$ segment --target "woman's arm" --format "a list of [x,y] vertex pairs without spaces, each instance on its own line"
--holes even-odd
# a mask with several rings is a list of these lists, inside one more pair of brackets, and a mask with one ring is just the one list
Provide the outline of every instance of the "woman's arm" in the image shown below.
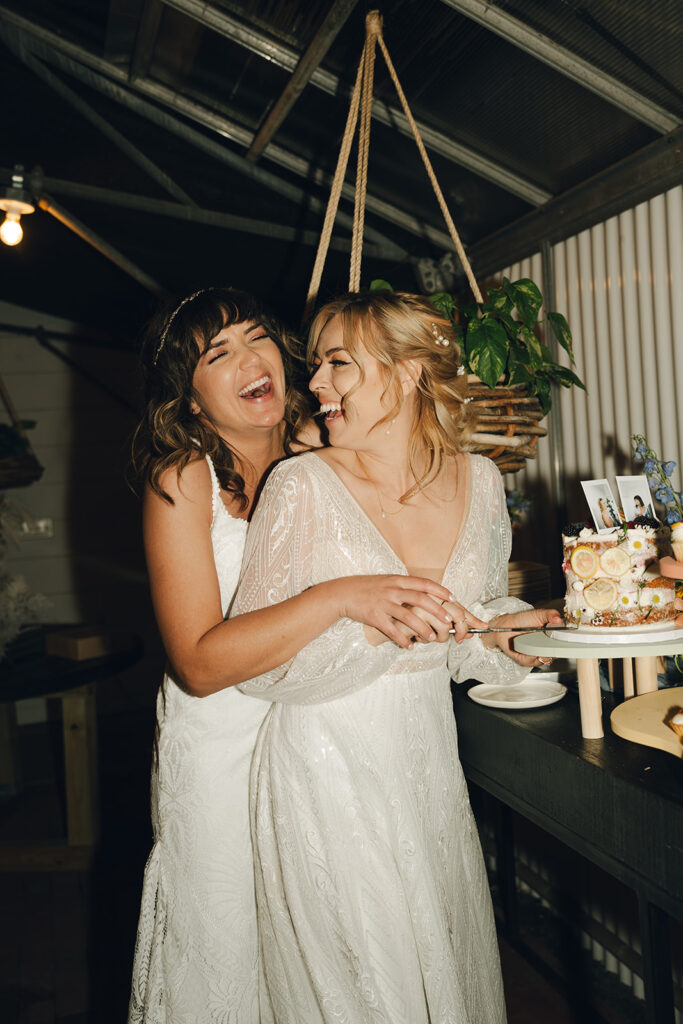
[[511,530],[501,475],[494,464],[488,460],[483,465],[486,471],[478,486],[485,488],[488,496],[488,557],[480,599],[469,607],[470,612],[484,620],[491,626],[510,626],[510,632],[486,634],[468,639],[459,647],[451,643],[449,654],[449,666],[454,679],[461,682],[473,678],[486,682],[513,683],[520,681],[538,660],[516,653],[511,643],[515,626],[538,625],[561,620],[556,612],[536,611],[527,603],[508,595],[508,564],[511,548]]
[[211,541],[210,528],[212,497],[211,480],[207,462],[199,459],[187,465],[179,478],[174,468],[167,471],[160,484],[173,499],[173,506],[148,489],[144,497],[143,530],[152,598],[156,617],[174,678],[196,696],[204,696],[259,675],[284,663],[339,619],[348,617],[381,630],[403,648],[410,644],[394,620],[401,621],[414,633],[427,637],[430,628],[404,605],[413,605],[438,612],[439,602],[448,596],[448,590],[430,581],[401,576],[349,577],[320,584],[288,600],[224,621]]

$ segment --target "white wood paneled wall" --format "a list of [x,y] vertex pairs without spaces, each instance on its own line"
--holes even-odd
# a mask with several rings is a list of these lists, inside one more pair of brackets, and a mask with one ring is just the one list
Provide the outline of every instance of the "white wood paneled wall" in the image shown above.
[[[44,621],[63,623],[84,622],[131,630],[144,636],[148,656],[120,685],[115,681],[98,688],[99,708],[116,710],[126,689],[134,701],[149,700],[161,676],[163,662],[152,616],[141,542],[139,501],[128,488],[124,475],[128,457],[129,440],[137,418],[38,344],[34,337],[0,331],[0,372],[21,418],[37,422],[29,437],[45,474],[29,487],[6,490],[7,496],[37,518],[52,518],[55,534],[50,538],[25,537],[18,548],[8,548],[8,571],[24,576],[32,590],[44,594],[50,603],[43,616]],[[55,345],[135,406],[138,383],[138,359],[136,354],[58,341]],[[6,303],[0,303],[0,322],[88,335],[87,328]],[[0,422],[10,421],[2,406]]]
[[[588,513],[578,482],[582,479],[608,477],[618,499],[614,477],[643,471],[631,458],[630,434],[643,433],[660,457],[677,462],[673,485],[683,490],[683,298],[683,187],[677,187],[553,247],[556,299],[555,308],[567,316],[573,335],[578,374],[586,384],[587,395],[577,389],[557,389],[552,414],[545,422],[551,431],[559,419],[562,433],[562,481],[570,517],[583,519]],[[551,447],[549,438],[540,440],[538,458],[517,474],[506,476],[506,486],[551,501]],[[512,280],[528,276],[543,287],[541,253],[502,271]],[[568,365],[567,355],[560,350],[559,362]],[[538,561],[553,560],[552,553]]]

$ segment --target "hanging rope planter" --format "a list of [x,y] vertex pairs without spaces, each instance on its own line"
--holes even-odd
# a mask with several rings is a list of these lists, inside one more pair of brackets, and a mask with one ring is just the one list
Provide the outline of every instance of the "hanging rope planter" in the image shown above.
[[[310,318],[314,310],[356,129],[359,124],[354,214],[349,277],[349,292],[360,290],[361,265],[372,112],[375,54],[379,46],[439,205],[476,303],[481,306],[484,301],[403,90],[383,39],[381,14],[375,10],[366,15],[366,37],[355,81],[323,226],[309,286],[303,317],[305,323]],[[469,449],[492,458],[502,472],[513,472],[523,467],[527,458],[535,458],[538,439],[548,432],[539,424],[545,415],[537,398],[530,397],[525,385],[499,385],[492,389],[470,373],[468,377],[473,411],[477,425]]]

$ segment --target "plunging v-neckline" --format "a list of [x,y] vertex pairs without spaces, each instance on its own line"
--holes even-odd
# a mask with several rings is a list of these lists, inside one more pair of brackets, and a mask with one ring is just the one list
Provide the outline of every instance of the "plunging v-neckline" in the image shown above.
[[[370,527],[403,570],[404,575],[411,575],[410,571],[378,527],[332,466],[313,451],[308,454],[317,460],[331,475],[348,496]],[[442,585],[464,533],[464,525],[469,517],[472,499],[472,470],[470,458],[466,458],[465,464],[467,468],[466,477],[466,493],[462,517],[458,531],[443,569],[441,578],[438,582]]]

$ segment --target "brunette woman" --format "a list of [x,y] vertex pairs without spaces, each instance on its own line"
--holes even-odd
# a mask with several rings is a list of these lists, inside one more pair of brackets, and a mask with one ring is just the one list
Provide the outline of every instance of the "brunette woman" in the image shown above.
[[[129,1018],[131,1024],[168,1024],[172,1022],[258,1024],[258,948],[248,804],[248,777],[256,736],[269,705],[239,693],[234,684],[278,666],[338,620],[348,617],[374,626],[403,647],[411,643],[399,627],[428,640],[434,630],[405,605],[417,606],[422,614],[446,618],[462,614],[444,586],[396,573],[375,578],[369,575],[323,583],[279,605],[224,622],[237,585],[248,523],[264,477],[280,458],[297,450],[308,408],[290,382],[291,344],[286,332],[250,294],[212,287],[185,298],[148,339],[143,356],[147,379],[146,409],[136,437],[134,462],[144,486],[143,524],[152,600],[169,662],[157,703],[158,725],[152,784],[153,847],[145,873]],[[262,544],[277,544],[277,538],[263,537]]]

